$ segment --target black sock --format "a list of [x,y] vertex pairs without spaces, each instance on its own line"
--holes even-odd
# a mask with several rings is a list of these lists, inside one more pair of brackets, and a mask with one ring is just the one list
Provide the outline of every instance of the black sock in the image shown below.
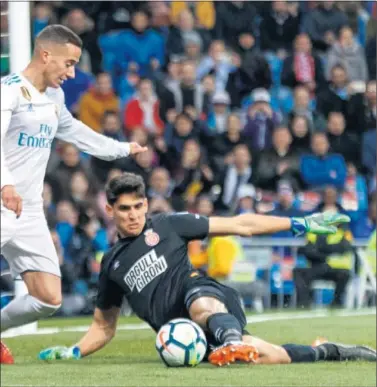
[[334,344],[330,343],[325,343],[315,347],[315,350],[317,354],[317,358],[318,360],[329,361],[339,361],[341,360],[339,352],[337,348]]
[[282,346],[286,351],[290,357],[292,362],[292,363],[305,362],[314,362],[320,360],[322,360],[318,358],[317,351],[312,347],[307,345],[285,344],[286,345],[282,345]]
[[228,313],[217,313],[210,316],[207,321],[207,325],[208,329],[218,342],[221,344],[232,341],[242,341],[242,328],[239,322],[236,317]]

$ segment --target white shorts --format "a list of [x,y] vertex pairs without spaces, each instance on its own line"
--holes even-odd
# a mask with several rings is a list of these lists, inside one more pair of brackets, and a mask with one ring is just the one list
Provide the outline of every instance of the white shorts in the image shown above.
[[61,276],[59,262],[55,247],[52,240],[44,214],[41,210],[23,210],[21,216],[17,219],[15,213],[1,207],[1,253],[5,258],[9,264],[12,275],[15,278],[22,273],[26,271],[36,271],[50,273],[60,277]]

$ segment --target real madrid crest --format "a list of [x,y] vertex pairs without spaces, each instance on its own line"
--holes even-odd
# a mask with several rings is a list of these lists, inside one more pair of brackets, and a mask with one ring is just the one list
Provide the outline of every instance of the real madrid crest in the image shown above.
[[28,89],[24,86],[20,87],[20,88],[23,96],[26,100],[31,101],[31,95]]
[[147,245],[152,247],[157,245],[159,243],[160,239],[159,235],[151,229],[149,229],[144,232],[145,237],[145,242]]

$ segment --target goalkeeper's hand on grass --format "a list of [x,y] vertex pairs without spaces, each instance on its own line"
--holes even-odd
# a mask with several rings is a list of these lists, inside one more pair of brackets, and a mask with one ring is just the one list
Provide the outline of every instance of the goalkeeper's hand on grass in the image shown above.
[[312,215],[306,217],[300,218],[291,218],[291,229],[293,233],[297,236],[301,235],[305,233],[324,234],[333,234],[337,232],[337,226],[346,223],[350,223],[350,217],[346,215],[338,213],[330,212],[323,213],[316,213]]
[[56,360],[75,359],[77,360],[81,358],[81,355],[79,347],[75,346],[71,347],[58,346],[54,347],[53,347],[42,350],[39,354],[38,358],[41,360],[47,360],[45,361]]

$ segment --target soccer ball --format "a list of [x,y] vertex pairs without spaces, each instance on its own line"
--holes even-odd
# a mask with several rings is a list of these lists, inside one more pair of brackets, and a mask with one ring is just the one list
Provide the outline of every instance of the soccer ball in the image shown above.
[[194,322],[188,319],[178,318],[171,321],[161,327],[156,338],[156,348],[163,362],[169,367],[192,367],[198,365],[202,360],[205,355],[207,347],[207,343],[205,335],[202,329]]

